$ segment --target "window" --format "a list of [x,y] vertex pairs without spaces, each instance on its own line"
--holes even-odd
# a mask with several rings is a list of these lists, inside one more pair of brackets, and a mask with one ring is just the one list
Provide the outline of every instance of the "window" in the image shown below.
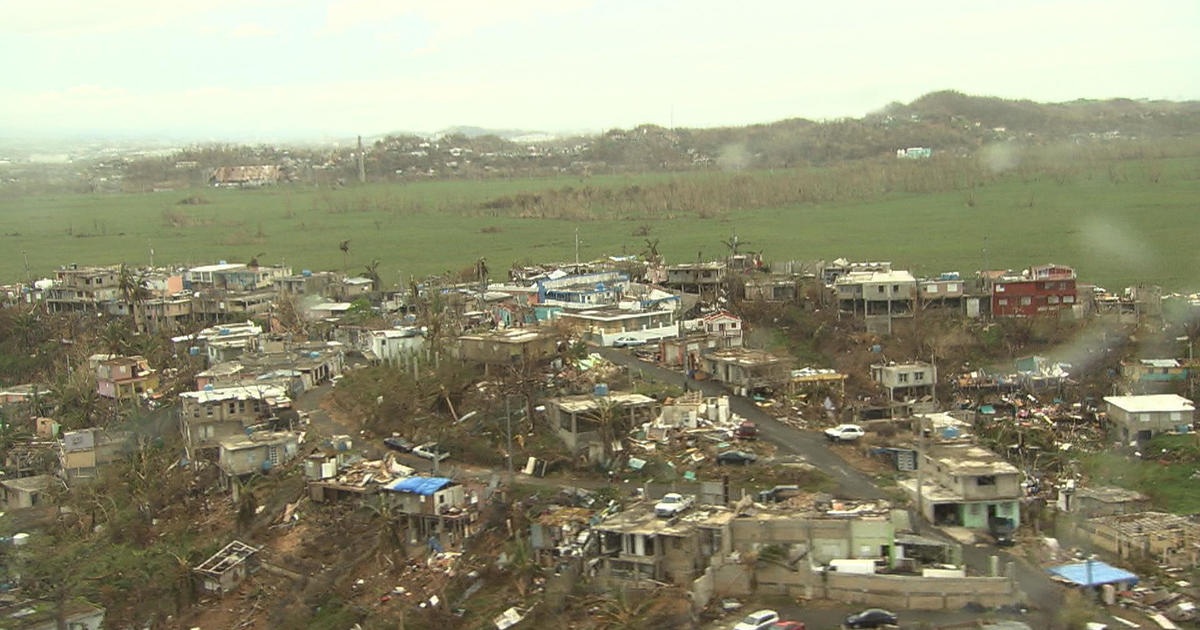
[[1020,300],[1020,305],[1025,306],[1029,306],[1032,302],[1032,301],[1031,297],[1025,296],[1027,297],[1021,297]]
[[925,376],[924,372],[915,372],[914,375],[914,381],[923,381]]
[[958,288],[957,283],[950,283],[946,285],[946,291],[951,293],[954,292],[958,291]]
[[1066,295],[1062,297],[1062,303],[1066,304],[1070,304],[1075,302],[1075,297],[1070,295]]
[[210,406],[205,406],[206,416],[208,417],[212,417],[213,415],[213,406],[209,405]]
[[909,379],[908,378],[909,375],[906,373],[901,373],[897,375],[897,379],[899,383],[907,383]]
[[1181,412],[1170,412],[1170,420],[1173,422],[1177,422],[1181,420],[1182,416]]
[[244,413],[245,411],[246,406],[245,404],[245,400],[239,400],[238,403],[238,409],[239,413]]
[[1003,285],[996,285],[995,290],[995,292],[999,293],[1005,291],[1005,286]]
[[885,289],[885,287],[881,285],[877,287],[878,293],[884,293]]
[[977,486],[996,486],[996,480],[995,476],[989,475],[985,475],[983,476],[978,476],[976,479]]
[[1008,301],[1006,298],[1002,298],[998,300],[998,305],[1002,306],[1006,306],[1008,305]]
[[228,411],[231,415],[232,414],[236,412],[236,403],[232,401],[228,404]]
[[894,294],[899,292],[900,290],[900,286],[898,285],[892,285],[892,293]]
[[1050,304],[1058,304],[1060,300],[1058,296],[1054,295],[1052,295],[1047,297],[1047,303]]

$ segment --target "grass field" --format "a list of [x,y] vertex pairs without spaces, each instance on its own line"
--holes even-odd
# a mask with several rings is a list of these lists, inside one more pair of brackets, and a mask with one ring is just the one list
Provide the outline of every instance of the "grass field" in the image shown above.
[[[1053,262],[1076,266],[1082,280],[1115,289],[1144,280],[1175,290],[1200,290],[1200,250],[1195,246],[1200,230],[1200,157],[1162,160],[1152,167],[1135,160],[1086,171],[1062,184],[1050,177],[1002,179],[972,191],[917,195],[896,194],[866,201],[735,211],[711,217],[577,221],[521,218],[481,209],[482,202],[497,197],[584,184],[579,178],[431,182],[370,185],[334,190],[284,186],[257,190],[204,190],[149,193],[0,198],[0,282],[25,279],[23,252],[35,277],[48,275],[59,264],[146,264],[152,247],[156,263],[201,264],[218,260],[245,261],[257,253],[262,264],[285,262],[297,269],[360,269],[377,258],[384,283],[465,267],[483,255],[496,274],[514,261],[572,260],[577,227],[582,258],[644,251],[644,238],[633,234],[645,224],[669,262],[683,262],[725,254],[721,241],[734,232],[770,260],[853,258],[890,261],[919,273],[994,268]],[[593,187],[621,187],[709,177],[702,173],[593,177],[585,183]],[[351,250],[346,263],[337,245],[348,238]],[[188,196],[202,197],[207,204],[179,205]]]

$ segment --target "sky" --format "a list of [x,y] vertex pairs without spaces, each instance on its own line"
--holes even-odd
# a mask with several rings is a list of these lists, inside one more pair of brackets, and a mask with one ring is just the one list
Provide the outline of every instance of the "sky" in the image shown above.
[[933,90],[952,89],[972,94],[1050,101],[1098,98],[1200,99],[1200,2],[1160,0],[1130,2],[1033,0],[704,2],[549,0],[332,0],[328,1],[222,0],[167,2],[160,0],[0,0],[0,136],[159,136],[194,140],[311,139],[402,131],[431,132],[457,125],[559,132],[601,130],[644,123],[693,127],[752,124],[796,117],[826,119],[862,115],[894,101],[907,102]]

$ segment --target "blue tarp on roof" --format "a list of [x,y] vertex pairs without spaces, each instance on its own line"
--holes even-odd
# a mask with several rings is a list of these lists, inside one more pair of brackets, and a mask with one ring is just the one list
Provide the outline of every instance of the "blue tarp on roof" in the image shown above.
[[421,477],[415,476],[398,479],[383,487],[389,491],[404,492],[426,496],[430,496],[447,485],[451,483],[451,479],[438,477]]
[[1138,580],[1137,576],[1127,571],[1120,569],[1099,561],[1092,561],[1064,565],[1048,568],[1047,572],[1082,586],[1093,586],[1123,582],[1127,582],[1131,585],[1136,584]]

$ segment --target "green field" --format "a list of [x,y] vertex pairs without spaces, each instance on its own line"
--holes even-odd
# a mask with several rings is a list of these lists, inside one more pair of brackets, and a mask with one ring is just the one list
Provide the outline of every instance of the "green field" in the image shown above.
[[[508,210],[482,210],[484,200],[566,187],[621,188],[715,176],[700,173],[546,179],[460,181],[383,184],[329,190],[290,186],[256,190],[217,190],[0,198],[0,282],[24,280],[24,252],[33,276],[45,276],[60,264],[147,264],[152,246],[156,263],[202,264],[218,260],[245,261],[257,254],[263,264],[285,262],[297,269],[360,269],[373,259],[380,259],[379,273],[386,283],[464,267],[484,256],[495,274],[515,261],[573,260],[576,227],[583,259],[644,251],[644,238],[633,234],[645,225],[669,262],[684,262],[726,254],[722,241],[735,232],[769,260],[850,259],[888,260],[921,274],[952,270],[969,272],[985,266],[1017,268],[1048,261],[1076,266],[1082,280],[1115,289],[1140,281],[1158,283],[1171,290],[1200,290],[1200,249],[1194,246],[1200,231],[1200,158],[1175,158],[1154,162],[1128,161],[1093,167],[1065,181],[1049,177],[1012,176],[975,188],[973,193],[893,194],[865,201],[731,211],[706,218],[680,213],[670,218],[599,219],[586,221],[520,218]],[[189,195],[203,197],[202,205],[179,205]],[[348,238],[350,250],[347,262],[337,245]]]

